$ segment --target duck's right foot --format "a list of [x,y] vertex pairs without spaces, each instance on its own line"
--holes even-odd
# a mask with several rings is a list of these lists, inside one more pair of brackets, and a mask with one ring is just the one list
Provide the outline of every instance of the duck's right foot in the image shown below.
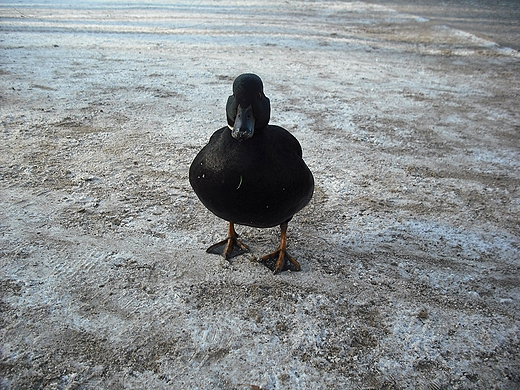
[[206,251],[207,253],[218,254],[224,257],[228,260],[236,256],[249,252],[249,248],[238,239],[238,235],[235,231],[234,224],[229,222],[228,238],[209,247]]

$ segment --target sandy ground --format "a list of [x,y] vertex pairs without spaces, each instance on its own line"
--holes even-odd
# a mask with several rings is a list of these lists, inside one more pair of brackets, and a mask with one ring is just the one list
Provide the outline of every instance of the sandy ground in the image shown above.
[[441,24],[456,29],[471,33],[479,37],[516,50],[520,50],[520,2],[515,0],[398,0],[366,0],[366,2],[387,6],[402,12],[421,16],[437,24]]
[[[520,209],[520,54],[515,50],[418,15],[360,1],[219,1],[165,2],[101,0],[81,3],[60,1],[0,3],[0,198],[1,388],[68,389],[518,389],[520,385],[519,309]],[[224,108],[234,77],[246,70],[261,75],[272,104],[272,123],[286,127],[299,139],[316,181],[314,199],[289,225],[289,250],[302,264],[302,272],[274,275],[257,260],[278,245],[278,229],[237,228],[253,252],[228,261],[205,252],[205,248],[226,235],[226,223],[205,210],[190,188],[187,177],[189,163],[215,130],[225,124]]]

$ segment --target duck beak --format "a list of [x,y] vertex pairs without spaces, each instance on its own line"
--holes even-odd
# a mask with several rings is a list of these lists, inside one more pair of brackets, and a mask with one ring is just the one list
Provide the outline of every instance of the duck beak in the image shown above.
[[255,123],[255,119],[253,114],[253,110],[251,105],[244,109],[239,105],[237,109],[237,113],[235,121],[232,130],[232,136],[239,141],[242,141],[252,137],[254,133]]

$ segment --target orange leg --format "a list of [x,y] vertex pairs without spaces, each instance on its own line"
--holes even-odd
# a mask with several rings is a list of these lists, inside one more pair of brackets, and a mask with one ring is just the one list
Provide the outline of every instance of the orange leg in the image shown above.
[[301,267],[297,260],[288,254],[286,250],[287,244],[287,229],[289,223],[285,222],[280,225],[281,233],[280,245],[276,251],[265,256],[261,257],[261,262],[269,268],[276,274],[283,271],[287,270],[296,271],[300,271]]
[[228,238],[209,247],[206,251],[208,253],[218,254],[223,256],[229,260],[229,259],[249,251],[248,247],[240,241],[238,239],[238,235],[234,228],[234,223],[229,222],[228,233]]

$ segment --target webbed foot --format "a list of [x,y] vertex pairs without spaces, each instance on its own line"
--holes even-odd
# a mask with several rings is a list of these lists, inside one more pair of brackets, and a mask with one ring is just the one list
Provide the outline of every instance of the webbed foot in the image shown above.
[[228,232],[228,238],[213,245],[209,247],[206,251],[207,253],[218,254],[224,257],[228,260],[236,256],[249,252],[249,248],[238,239],[238,235],[235,231],[234,224],[230,222]]
[[263,256],[260,260],[265,266],[272,270],[274,274],[284,271],[288,270],[293,271],[300,271],[301,267],[297,260],[288,254],[286,250],[286,235],[288,223],[285,222],[280,225],[281,231],[281,236],[279,248],[274,252],[265,256]]
[[297,260],[291,256],[285,251],[279,250],[262,257],[260,261],[275,274],[277,274],[280,272],[289,270],[290,271],[300,271],[301,267]]

